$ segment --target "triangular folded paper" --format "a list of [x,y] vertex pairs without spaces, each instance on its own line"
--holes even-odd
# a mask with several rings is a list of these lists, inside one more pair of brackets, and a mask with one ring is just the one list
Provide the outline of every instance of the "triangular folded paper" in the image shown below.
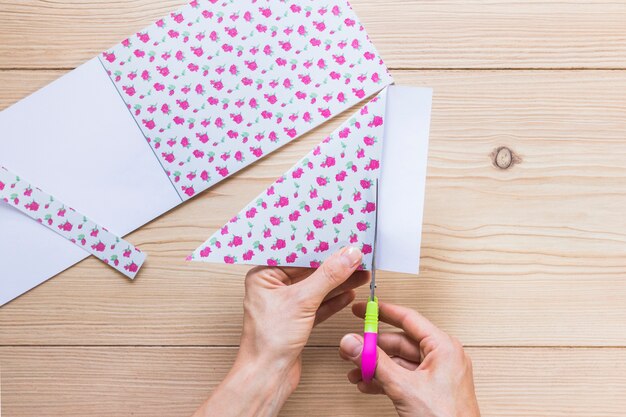
[[379,177],[387,90],[385,89],[338,128],[212,236],[191,255],[189,259],[198,261],[264,265],[316,267],[332,252],[348,244],[359,247],[364,254],[361,268],[370,269],[372,262],[372,253],[376,215],[376,182]]

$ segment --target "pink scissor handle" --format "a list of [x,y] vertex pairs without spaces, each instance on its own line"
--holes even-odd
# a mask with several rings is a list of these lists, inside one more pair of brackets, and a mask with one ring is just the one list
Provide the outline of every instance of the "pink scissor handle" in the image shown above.
[[362,352],[361,357],[361,365],[362,379],[366,382],[370,382],[374,376],[376,368],[377,362],[377,333],[369,332],[364,332],[364,343]]

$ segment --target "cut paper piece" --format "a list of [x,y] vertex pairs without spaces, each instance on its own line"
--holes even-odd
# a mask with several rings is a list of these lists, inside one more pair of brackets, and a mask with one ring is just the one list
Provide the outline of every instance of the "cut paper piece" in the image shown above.
[[130,278],[134,278],[146,258],[145,254],[129,243],[119,238],[107,230],[63,203],[4,168],[0,166],[0,199],[93,255]]
[[182,199],[189,198],[382,89],[393,81],[349,3],[342,0],[293,0],[288,2],[269,0],[198,0],[138,33],[101,55],[100,60]]
[[348,244],[359,247],[363,254],[362,269],[371,269],[376,209],[375,183],[379,177],[383,141],[385,109],[387,89],[383,91],[363,107],[264,192],[212,236],[189,257],[193,260],[199,261],[269,265],[316,267],[334,251]]

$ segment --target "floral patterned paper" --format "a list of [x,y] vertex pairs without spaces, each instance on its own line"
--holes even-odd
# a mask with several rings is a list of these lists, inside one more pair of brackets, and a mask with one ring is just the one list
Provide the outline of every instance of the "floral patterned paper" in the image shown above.
[[393,82],[386,68],[349,4],[342,0],[196,0],[186,7],[129,38],[100,56],[101,61],[181,197],[186,200]]
[[319,144],[307,155],[198,248],[188,259],[199,261],[265,265],[317,267],[330,253],[347,244],[359,247],[364,254],[362,268],[371,269],[376,211],[375,184],[379,177],[387,89],[382,92]]
[[90,253],[133,280],[145,260],[146,255],[129,243],[123,240],[63,203],[4,168],[0,166],[0,199]]

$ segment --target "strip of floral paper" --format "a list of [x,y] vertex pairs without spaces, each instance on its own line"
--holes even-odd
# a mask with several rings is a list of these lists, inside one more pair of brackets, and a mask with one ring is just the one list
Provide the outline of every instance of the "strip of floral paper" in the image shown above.
[[382,89],[393,80],[355,13],[345,0],[194,0],[187,6],[130,37],[101,55],[101,61],[181,198],[188,199]]
[[215,233],[187,259],[195,261],[283,266],[318,267],[329,254],[346,245],[358,246],[363,254],[362,269],[370,269],[372,264],[376,210],[375,186],[380,174],[380,163],[382,154],[387,90],[385,89],[338,128],[227,223]]
[[116,236],[106,229],[40,189],[34,186],[19,176],[0,166],[0,200],[5,202],[93,255],[131,279],[135,277],[146,258],[145,254],[126,241]]

